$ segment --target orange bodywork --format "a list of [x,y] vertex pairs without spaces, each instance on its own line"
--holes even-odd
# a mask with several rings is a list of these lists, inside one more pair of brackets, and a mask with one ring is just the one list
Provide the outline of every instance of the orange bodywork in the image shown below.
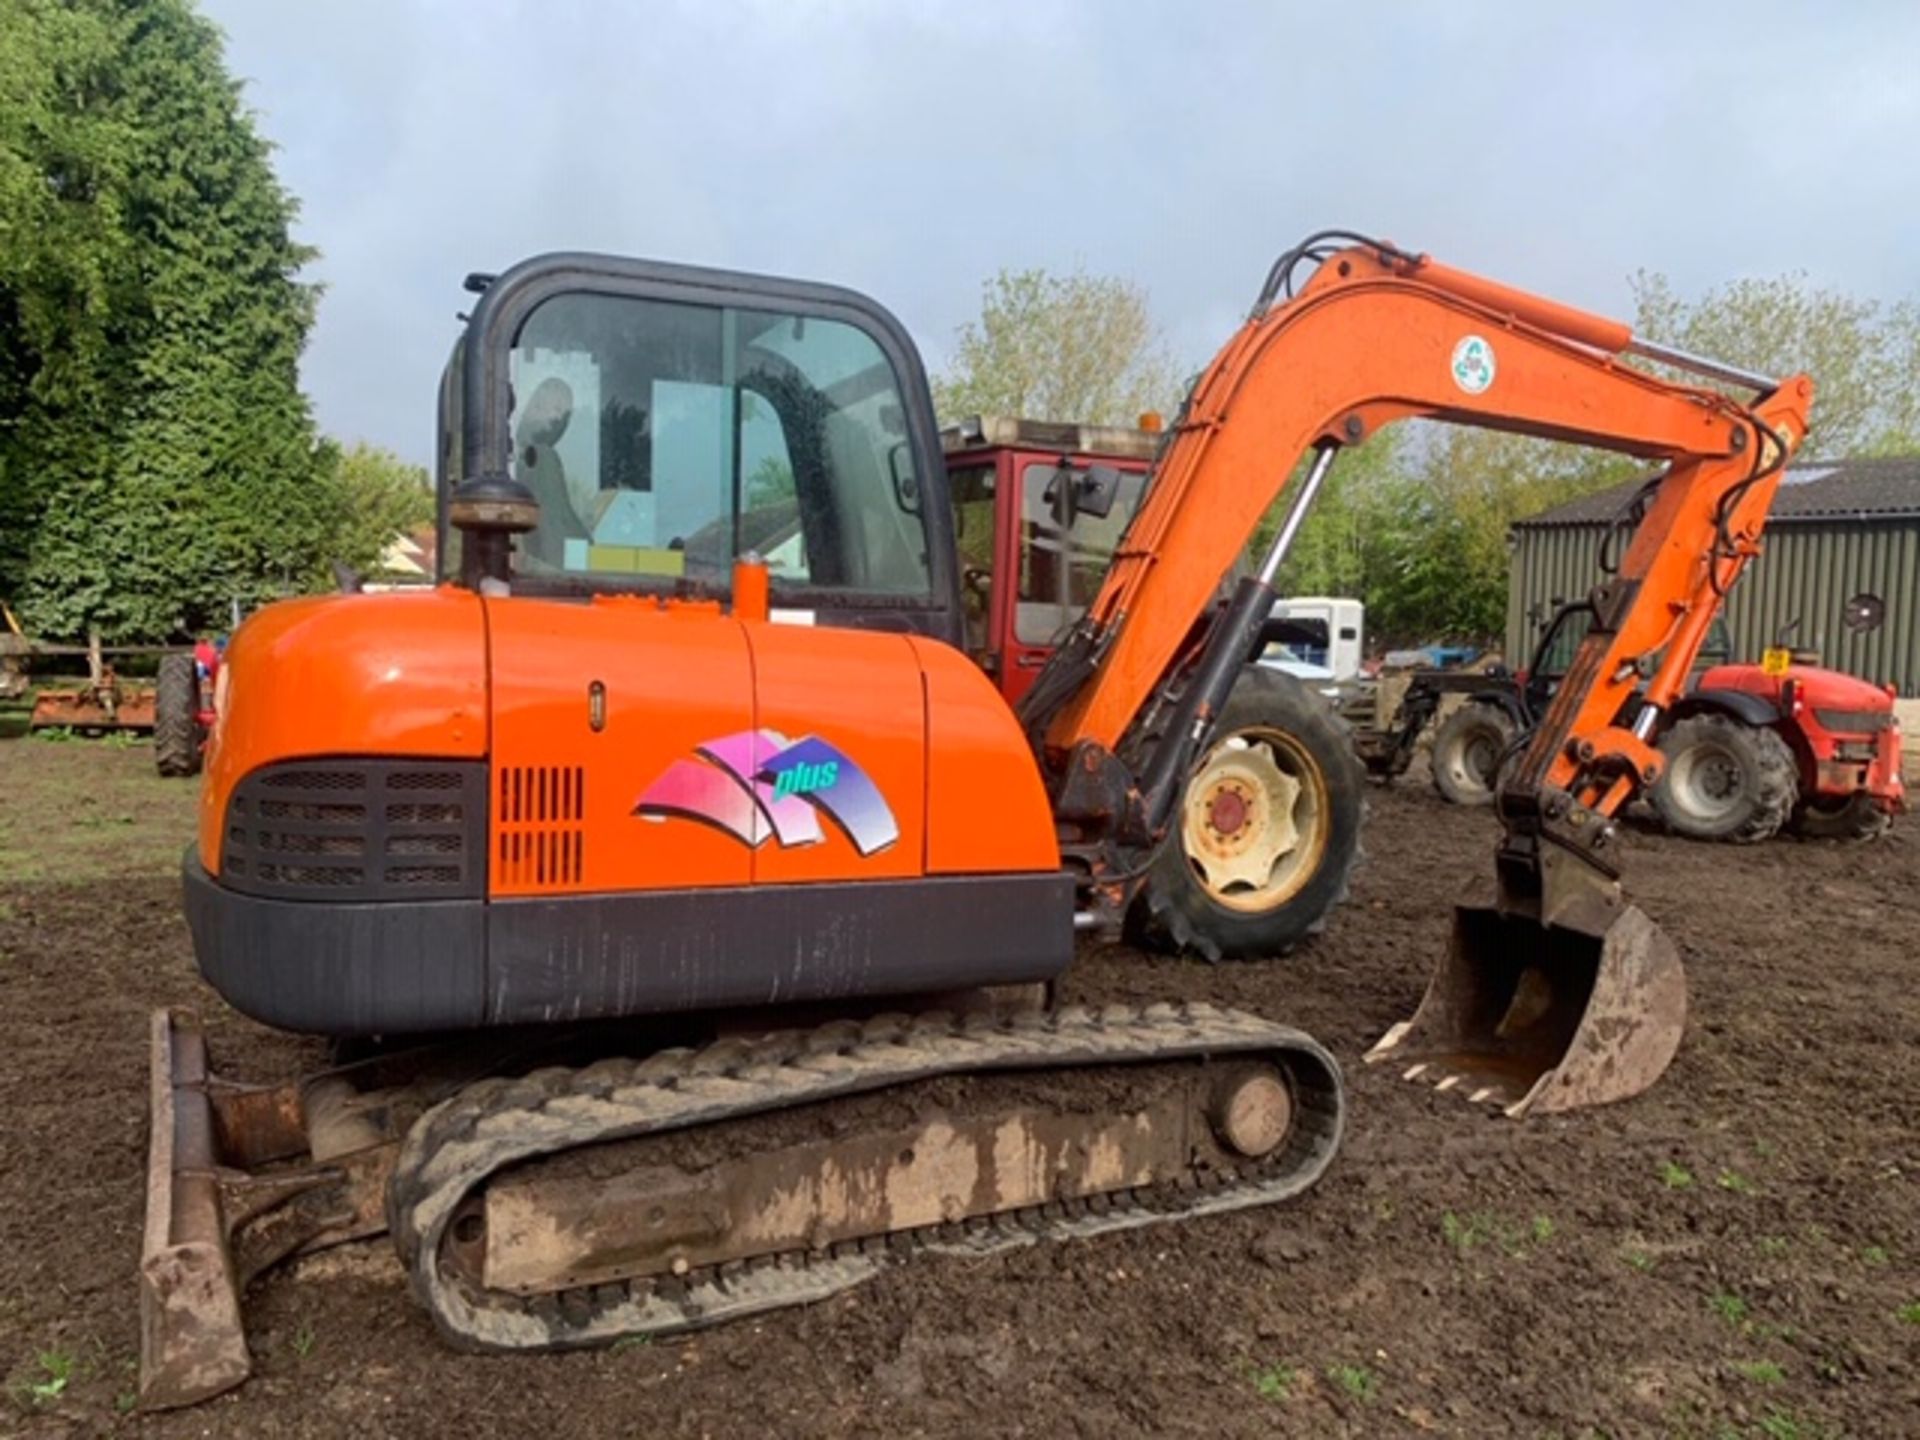
[[[1754,420],[1770,427],[1789,451],[1804,438],[1814,387],[1805,375],[1789,378],[1750,410],[1714,391],[1672,383],[1620,363],[1632,333],[1621,324],[1429,262],[1360,247],[1327,259],[1297,297],[1252,318],[1205,371],[1087,618],[1112,640],[1098,672],[1053,719],[1046,738],[1055,756],[1086,740],[1115,750],[1188,641],[1193,625],[1302,455],[1318,444],[1351,444],[1391,421],[1419,417],[1547,437],[1664,461],[1670,468],[1622,561],[1620,579],[1637,586],[1615,629],[1594,632],[1544,727],[1547,783],[1570,786],[1585,763],[1566,742],[1575,735],[1644,775],[1653,751],[1610,722],[1638,685],[1656,706],[1677,697],[1721,595],[1755,553],[1784,459]],[[1614,809],[1627,798],[1609,788],[1590,798]]]
[[199,846],[202,865],[217,875],[223,819],[233,788],[250,770],[279,760],[327,755],[367,755],[477,759],[486,755],[488,741],[486,628],[482,600],[470,592],[449,586],[426,592],[319,597],[280,602],[260,610],[236,630],[226,651],[200,800]]
[[[218,874],[222,819],[235,784],[268,762],[347,755],[489,760],[488,894],[507,897],[1056,870],[1059,862],[1047,800],[1024,737],[992,683],[957,651],[917,636],[739,620],[712,603],[601,596],[586,602],[476,595],[446,586],[429,594],[331,597],[271,605],[241,626],[227,652],[227,691],[210,745],[199,838],[203,865]],[[776,831],[746,804],[746,834],[688,808],[685,795],[741,800],[747,792],[723,762],[747,753],[753,771],[809,739],[856,766],[880,798],[880,832],[864,834],[796,789],[785,805],[797,828]],[[669,771],[678,771],[680,802],[648,805]],[[250,703],[257,677],[271,677],[273,703]]]

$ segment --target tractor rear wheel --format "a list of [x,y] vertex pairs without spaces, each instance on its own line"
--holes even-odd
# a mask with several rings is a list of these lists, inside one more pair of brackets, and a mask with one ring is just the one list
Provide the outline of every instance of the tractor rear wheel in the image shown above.
[[1509,712],[1493,703],[1469,700],[1458,707],[1440,726],[1433,743],[1430,759],[1433,782],[1440,794],[1451,803],[1464,806],[1482,806],[1492,804],[1500,762],[1513,743],[1519,730]]
[[1672,832],[1692,839],[1750,844],[1768,839],[1779,832],[1793,811],[1798,797],[1798,768],[1791,749],[1774,730],[1745,724],[1725,714],[1701,714],[1675,723],[1659,746],[1666,763],[1652,796],[1654,807]]
[[1193,773],[1134,913],[1136,937],[1156,946],[1197,951],[1210,960],[1279,956],[1322,928],[1327,915],[1344,899],[1359,850],[1365,778],[1345,725],[1327,702],[1292,675],[1251,665],[1242,672],[1220,717],[1209,749]]
[[198,673],[193,655],[171,653],[160,658],[156,689],[153,738],[156,767],[162,777],[188,777],[199,773],[204,739],[198,717],[200,701]]
[[1857,792],[1846,796],[1811,797],[1795,814],[1791,827],[1797,834],[1809,838],[1866,841],[1877,839],[1890,829],[1893,817],[1868,794]]

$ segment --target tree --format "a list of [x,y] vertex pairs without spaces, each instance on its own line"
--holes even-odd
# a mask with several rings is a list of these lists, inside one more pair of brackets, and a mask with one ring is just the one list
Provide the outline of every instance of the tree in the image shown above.
[[360,442],[345,450],[326,447],[342,512],[335,530],[334,557],[363,574],[377,573],[388,546],[398,537],[432,523],[437,509],[426,467],[411,464],[383,448]]
[[1920,380],[1920,319],[1911,300],[1888,309],[1877,302],[1809,284],[1804,274],[1735,280],[1691,300],[1678,296],[1664,276],[1642,271],[1631,278],[1636,300],[1636,332],[1650,339],[1775,377],[1806,371],[1816,383],[1812,433],[1798,452],[1802,458],[1826,458],[1866,453],[1920,453],[1920,415],[1916,415],[1915,386]]
[[[1282,593],[1352,595],[1367,603],[1370,631],[1383,640],[1412,642],[1448,638],[1478,641],[1497,635],[1504,625],[1508,566],[1507,533],[1514,520],[1631,477],[1641,469],[1636,462],[1604,452],[1485,430],[1443,425],[1416,425],[1382,432],[1339,457],[1278,578]],[[1260,552],[1299,492],[1290,487],[1264,521],[1254,547]]]
[[296,372],[317,296],[296,277],[314,253],[290,237],[296,206],[274,178],[267,151],[224,68],[219,33],[183,0],[10,0],[0,42],[0,476],[7,541],[0,548],[0,592],[17,594],[24,620],[42,633],[71,636],[95,627],[111,638],[150,638],[196,629],[227,610],[320,582],[347,512],[327,453],[318,445]]
[[1042,269],[1002,270],[983,285],[981,317],[959,329],[953,367],[934,381],[934,400],[939,414],[948,421],[979,412],[1099,424],[1133,424],[1143,411],[1171,409],[1179,400],[1179,380],[1152,320],[1146,290],[1129,281],[1077,271],[1063,277]]

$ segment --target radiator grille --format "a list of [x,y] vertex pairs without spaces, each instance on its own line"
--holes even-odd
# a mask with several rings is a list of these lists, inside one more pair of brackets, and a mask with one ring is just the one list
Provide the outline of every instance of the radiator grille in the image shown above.
[[568,888],[580,885],[584,871],[585,769],[577,766],[518,766],[499,769],[493,798],[495,822],[493,863],[498,885],[518,890]]
[[1815,708],[1814,715],[1819,724],[1829,731],[1843,733],[1876,733],[1892,727],[1894,717],[1890,711],[1854,711],[1826,708]]
[[471,898],[482,895],[485,883],[486,771],[483,763],[342,759],[269,766],[244,778],[230,799],[221,865],[223,882],[242,892],[284,899],[370,900]]

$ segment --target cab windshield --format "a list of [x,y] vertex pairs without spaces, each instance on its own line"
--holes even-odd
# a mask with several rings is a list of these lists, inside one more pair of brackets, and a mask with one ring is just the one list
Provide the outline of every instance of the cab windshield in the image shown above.
[[875,338],[855,325],[820,317],[587,293],[567,293],[538,305],[521,329],[511,355],[513,470],[541,504],[540,526],[520,539],[515,571],[525,578],[576,577],[599,589],[654,580],[724,592],[734,558],[752,552],[767,560],[776,589],[925,597],[931,592],[927,545],[899,381]]

